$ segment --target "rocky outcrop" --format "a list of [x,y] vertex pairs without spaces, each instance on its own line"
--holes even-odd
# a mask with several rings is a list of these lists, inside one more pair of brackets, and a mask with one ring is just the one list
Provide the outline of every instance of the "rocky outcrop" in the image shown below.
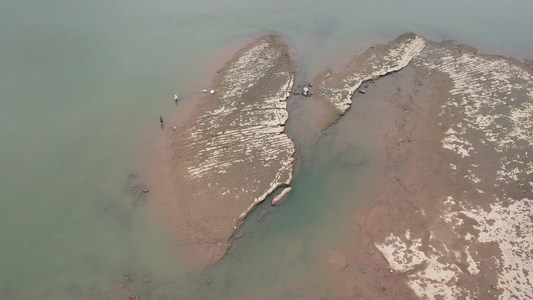
[[[374,46],[348,63],[345,68],[341,72],[333,74],[329,71],[319,77],[318,94],[326,99],[333,105],[342,116],[349,109],[352,102],[352,97],[355,91],[360,87],[363,82],[376,79],[389,73],[398,71],[405,67],[424,47],[425,43],[424,39],[413,34],[405,34],[400,36],[389,44]],[[366,93],[362,89],[361,93]]]
[[277,205],[281,205],[282,203],[286,198],[292,191],[292,188],[290,187],[286,187],[288,188],[283,189],[279,194],[275,196],[271,202],[271,203],[273,206]]
[[288,53],[288,46],[276,35],[267,35],[257,40],[240,51],[218,72],[213,83],[216,94],[206,96],[205,103],[201,104],[190,123],[184,128],[174,132],[172,150],[175,156],[173,161],[182,181],[175,202],[176,217],[184,219],[179,224],[184,243],[189,244],[202,261],[213,262],[223,256],[230,244],[229,239],[250,211],[279,188],[288,186],[292,179],[295,144],[284,132],[284,126],[287,119],[286,101],[292,89],[295,66]]

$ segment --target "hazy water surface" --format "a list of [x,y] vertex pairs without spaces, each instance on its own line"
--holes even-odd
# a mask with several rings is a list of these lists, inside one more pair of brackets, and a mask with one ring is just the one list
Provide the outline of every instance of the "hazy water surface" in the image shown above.
[[[321,272],[316,262],[322,248],[339,243],[336,232],[340,234],[346,206],[357,205],[345,195],[362,192],[366,176],[372,175],[371,164],[348,170],[337,162],[335,152],[351,147],[367,159],[371,159],[360,140],[345,138],[339,143],[332,137],[342,136],[337,127],[330,128],[328,138],[315,149],[301,141],[306,157],[294,185],[295,191],[284,205],[271,211],[261,223],[249,221],[243,229],[247,234],[229,257],[213,268],[200,274],[179,255],[179,244],[158,213],[150,195],[139,198],[129,189],[132,184],[145,184],[147,175],[141,172],[153,158],[149,155],[164,133],[157,122],[160,114],[169,122],[180,117],[195,95],[209,83],[205,72],[219,52],[234,41],[263,30],[274,31],[286,36],[300,67],[295,83],[303,83],[328,66],[342,67],[342,58],[348,58],[375,43],[391,40],[399,34],[411,31],[435,40],[450,38],[477,47],[483,52],[532,59],[533,40],[531,36],[533,1],[397,1],[387,0],[365,1],[139,1],[2,0],[0,7],[0,299],[70,299],[97,289],[101,295],[118,288],[124,272],[150,276],[154,294],[205,296],[213,298],[233,298],[260,290],[278,290],[289,299],[293,286],[308,286],[318,294],[328,289],[327,280],[320,283],[312,274]],[[299,123],[299,116],[291,116],[287,132],[306,135]],[[184,97],[183,104],[176,106],[171,99],[175,92]],[[140,172],[136,178],[127,177],[132,172]]]

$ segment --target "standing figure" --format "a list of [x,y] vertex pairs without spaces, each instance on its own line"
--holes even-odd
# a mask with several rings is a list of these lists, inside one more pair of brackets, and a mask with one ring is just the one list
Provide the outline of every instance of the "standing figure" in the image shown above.
[[178,102],[178,96],[176,95],[174,95],[174,98],[175,102]]
[[161,115],[160,118],[160,123],[163,123],[163,119]]

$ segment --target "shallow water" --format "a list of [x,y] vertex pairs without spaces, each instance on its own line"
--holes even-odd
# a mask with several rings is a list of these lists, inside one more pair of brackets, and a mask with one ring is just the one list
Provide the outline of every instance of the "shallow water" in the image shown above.
[[[132,184],[146,184],[153,151],[163,134],[157,118],[162,114],[167,124],[177,120],[192,106],[201,89],[208,88],[210,74],[221,52],[245,37],[264,30],[278,32],[286,37],[300,66],[295,84],[302,84],[326,67],[339,68],[347,58],[375,43],[391,40],[400,33],[411,31],[435,40],[450,38],[479,48],[481,52],[532,59],[533,40],[531,36],[533,3],[528,1],[368,1],[230,1],[126,1],[4,0],[0,5],[0,187],[0,200],[0,299],[67,299],[87,296],[94,289],[99,296],[117,289],[125,271],[153,279],[147,284],[154,294],[203,296],[213,298],[232,298],[275,290],[271,297],[286,298],[296,297],[294,287],[307,288],[314,295],[327,294],[332,285],[309,274],[320,274],[322,266],[317,261],[324,249],[335,246],[342,247],[342,230],[348,208],[358,205],[357,197],[347,196],[365,193],[368,179],[375,175],[371,158],[365,151],[365,138],[356,135],[347,137],[342,126],[332,126],[317,144],[303,125],[308,115],[299,103],[290,104],[295,114],[291,115],[286,129],[299,143],[303,164],[293,185],[295,190],[283,206],[271,210],[261,222],[255,222],[256,211],[242,229],[247,233],[235,246],[231,255],[209,270],[200,273],[181,256],[179,244],[158,211],[151,193],[141,196],[130,188]],[[346,150],[370,162],[346,169],[335,154]],[[176,106],[172,97],[176,93],[185,100]],[[133,179],[127,176],[132,172],[139,172]]]

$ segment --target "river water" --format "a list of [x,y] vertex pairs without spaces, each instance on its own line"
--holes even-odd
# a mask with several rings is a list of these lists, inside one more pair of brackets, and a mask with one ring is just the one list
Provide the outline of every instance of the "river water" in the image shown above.
[[[131,289],[146,298],[170,297],[224,299],[263,295],[267,298],[294,298],[302,296],[327,296],[334,284],[316,275],[321,274],[320,253],[328,247],[341,247],[349,212],[361,205],[353,195],[364,195],[376,175],[371,155],[362,136],[348,134],[354,115],[349,111],[342,122],[328,129],[316,145],[305,129],[309,116],[296,102],[288,104],[293,110],[286,131],[299,143],[302,162],[293,185],[295,191],[280,208],[258,207],[270,211],[260,222],[255,222],[256,211],[242,229],[246,234],[229,256],[208,270],[197,270],[180,252],[180,246],[151,193],[142,196],[130,186],[146,184],[150,166],[164,133],[159,124],[159,114],[168,122],[178,120],[190,109],[201,90],[208,87],[210,72],[224,51],[261,31],[273,31],[285,36],[299,65],[295,84],[304,83],[326,68],[338,68],[349,58],[375,43],[388,41],[405,32],[414,32],[432,40],[453,39],[473,46],[484,52],[533,60],[532,18],[533,2],[524,0],[496,1],[377,0],[371,1],[249,1],[94,0],[90,1],[42,0],[2,0],[0,6],[0,299],[73,299],[91,296],[122,299],[123,289]],[[361,156],[361,164],[347,168],[335,154],[347,150]],[[120,288],[125,272],[136,279]],[[177,106],[172,99],[176,92],[183,100]]]

